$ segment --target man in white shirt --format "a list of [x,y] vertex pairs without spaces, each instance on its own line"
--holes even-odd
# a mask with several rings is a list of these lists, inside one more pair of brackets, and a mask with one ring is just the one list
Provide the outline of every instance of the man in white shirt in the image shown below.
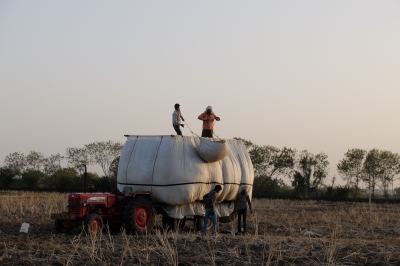
[[180,126],[184,127],[184,124],[181,124],[181,120],[184,121],[185,121],[182,115],[181,116],[180,106],[178,103],[174,105],[175,109],[172,115],[172,120],[173,126],[177,134],[178,135],[182,135],[182,133],[180,129]]

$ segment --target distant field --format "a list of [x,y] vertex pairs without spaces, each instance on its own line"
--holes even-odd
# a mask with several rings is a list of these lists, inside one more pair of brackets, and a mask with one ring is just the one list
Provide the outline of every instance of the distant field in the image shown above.
[[[0,265],[221,265],[400,265],[400,205],[374,205],[370,208],[367,204],[305,202],[282,200],[253,200],[255,213],[249,216],[248,223],[249,236],[231,235],[231,229],[237,227],[233,224],[220,224],[219,235],[216,239],[209,237],[204,238],[194,231],[191,223],[187,223],[185,227],[178,232],[167,232],[158,231],[147,236],[127,235],[123,232],[110,232],[106,230],[99,236],[88,236],[78,228],[69,235],[55,235],[50,213],[66,211],[67,195],[54,193],[34,193],[0,192]],[[23,221],[30,222],[29,238],[25,241],[19,241],[18,236],[19,229]],[[309,235],[304,235],[307,230]]]

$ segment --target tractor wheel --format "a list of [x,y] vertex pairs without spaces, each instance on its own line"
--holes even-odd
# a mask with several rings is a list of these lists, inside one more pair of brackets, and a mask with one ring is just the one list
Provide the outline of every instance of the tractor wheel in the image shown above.
[[228,223],[233,222],[235,221],[237,216],[237,212],[235,211],[233,211],[229,216],[221,217],[220,217],[218,221],[221,223]]
[[70,233],[73,228],[74,227],[68,226],[64,226],[63,221],[63,220],[56,219],[55,222],[55,228],[56,234],[60,234],[64,233],[66,234]]
[[104,226],[103,220],[101,216],[96,213],[89,214],[86,218],[84,223],[86,232],[92,234],[98,234],[103,230]]
[[[201,231],[203,229],[204,223],[204,216],[195,216],[194,219],[194,227],[197,231]],[[207,229],[208,230],[212,228],[212,223],[211,219],[209,219]]]
[[125,228],[128,233],[135,232],[139,234],[143,234],[152,229],[155,223],[156,216],[156,212],[152,201],[145,197],[136,197],[131,200],[125,209],[124,216],[124,220]]

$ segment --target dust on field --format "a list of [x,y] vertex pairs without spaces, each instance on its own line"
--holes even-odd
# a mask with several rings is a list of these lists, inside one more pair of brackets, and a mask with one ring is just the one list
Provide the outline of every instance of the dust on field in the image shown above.
[[[56,193],[0,193],[0,265],[229,265],[400,265],[400,205],[369,205],[361,203],[331,203],[310,201],[268,200],[253,200],[254,214],[248,215],[247,236],[233,234],[236,227],[235,223],[220,224],[218,237],[202,237],[199,233],[194,231],[194,226],[188,220],[185,227],[176,232],[167,232],[157,226],[155,232],[142,236],[125,234],[125,231],[111,231],[107,228],[99,236],[87,235],[80,228],[74,229],[70,235],[56,235],[54,229],[54,222],[50,217],[51,212],[61,212],[66,210],[67,195]],[[18,239],[19,229],[23,221],[30,222],[29,237],[25,240]]]

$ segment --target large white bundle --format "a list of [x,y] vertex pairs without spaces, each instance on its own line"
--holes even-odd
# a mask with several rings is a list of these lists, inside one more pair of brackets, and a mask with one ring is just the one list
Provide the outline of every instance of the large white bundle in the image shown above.
[[227,156],[229,152],[229,146],[225,140],[217,140],[217,141],[210,139],[200,138],[200,142],[196,150],[197,150],[198,154],[206,161],[210,163],[215,162],[221,160]]
[[121,191],[126,187],[131,187],[134,191],[150,191],[155,202],[174,206],[188,204],[202,199],[216,184],[220,184],[223,189],[218,195],[217,201],[221,202],[224,200],[231,201],[235,199],[240,187],[247,186],[251,197],[252,188],[254,176],[252,163],[245,147],[239,140],[225,140],[229,148],[229,154],[221,160],[213,163],[207,163],[197,154],[196,148],[200,138],[175,136],[129,136],[123,148],[119,162],[118,175],[118,187]]

